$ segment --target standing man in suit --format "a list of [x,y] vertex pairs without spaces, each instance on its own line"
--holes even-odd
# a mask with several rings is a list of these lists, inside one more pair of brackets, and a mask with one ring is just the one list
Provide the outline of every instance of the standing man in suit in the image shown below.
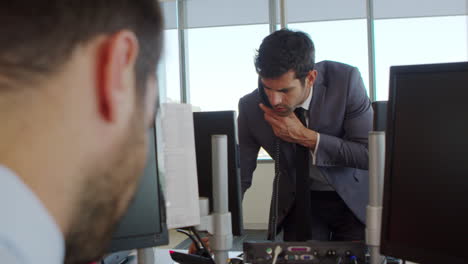
[[[361,76],[357,68],[337,62],[325,61],[315,64],[315,52],[312,40],[305,33],[282,29],[264,38],[254,62],[259,76],[259,88],[242,98],[239,103],[239,114],[238,121],[240,148],[242,189],[243,193],[251,186],[253,172],[256,167],[258,151],[262,146],[275,161],[276,169],[270,214],[269,238],[273,239],[277,232],[283,230],[284,240],[289,241],[313,239],[318,240],[364,240],[365,224],[365,209],[368,199],[368,133],[371,129],[373,113]],[[305,225],[300,222],[306,219]]]

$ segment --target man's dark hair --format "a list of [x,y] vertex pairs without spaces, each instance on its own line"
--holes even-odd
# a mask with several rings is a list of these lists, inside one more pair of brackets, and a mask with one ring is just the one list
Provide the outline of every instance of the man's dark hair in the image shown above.
[[307,34],[303,32],[285,29],[281,29],[271,34],[264,39],[259,49],[255,58],[255,65],[257,73],[264,78],[277,78],[291,70],[295,71],[295,77],[299,79],[303,85],[308,72],[314,69],[315,59],[315,50],[313,42]]
[[59,70],[70,57],[76,47],[102,34],[111,34],[124,29],[133,31],[137,36],[140,48],[135,67],[136,84],[139,95],[145,94],[145,87],[150,74],[155,74],[157,65],[161,53],[163,22],[158,0],[35,0],[17,0],[13,1],[0,1],[0,91],[14,89],[12,84],[25,83],[32,84],[39,79]]

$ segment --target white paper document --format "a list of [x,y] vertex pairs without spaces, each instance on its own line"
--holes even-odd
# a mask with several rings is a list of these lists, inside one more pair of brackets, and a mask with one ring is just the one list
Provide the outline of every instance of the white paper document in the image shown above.
[[162,105],[161,118],[162,135],[163,165],[163,170],[165,178],[165,188],[167,215],[167,224],[169,229],[189,226],[200,225],[199,201],[195,147],[193,116],[191,105],[168,103]]

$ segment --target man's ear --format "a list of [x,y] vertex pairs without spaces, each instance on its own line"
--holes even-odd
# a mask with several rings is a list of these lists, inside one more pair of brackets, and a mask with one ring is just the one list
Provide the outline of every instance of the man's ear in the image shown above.
[[136,90],[135,83],[135,65],[139,50],[138,40],[133,32],[126,30],[122,30],[111,35],[105,36],[98,49],[97,60],[97,100],[100,117],[107,122],[115,122],[124,117],[129,110],[134,106]]
[[306,85],[308,86],[312,86],[314,83],[316,79],[317,75],[317,71],[316,70],[313,70],[309,71],[306,77],[307,82]]

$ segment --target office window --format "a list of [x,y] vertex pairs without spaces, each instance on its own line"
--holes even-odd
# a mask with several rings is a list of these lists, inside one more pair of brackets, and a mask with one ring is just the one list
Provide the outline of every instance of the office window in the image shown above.
[[170,102],[180,102],[180,88],[179,65],[178,35],[177,26],[177,3],[174,1],[166,1],[160,3],[161,8],[164,16],[164,41],[163,52],[158,69],[158,78],[160,101],[161,103]]
[[377,100],[388,100],[389,72],[390,66],[395,65],[421,64],[464,61],[468,60],[468,41],[467,16],[448,16],[444,17],[434,17],[391,19],[375,20],[376,69],[376,96]]
[[249,25],[253,25],[268,24],[268,8],[269,0],[208,0],[187,0],[187,28],[194,28],[221,27],[226,26]]
[[164,50],[159,69],[159,73],[158,75],[160,88],[159,86],[161,102],[180,102],[180,88],[179,61],[178,38],[178,32],[176,29],[164,30]]
[[330,60],[342,62],[357,67],[361,73],[365,85],[367,90],[369,89],[368,53],[367,42],[367,25],[365,19],[354,19],[350,20],[343,20],[300,23],[289,24],[289,29],[299,30],[309,34],[314,43],[316,51],[316,62],[324,60]]
[[268,25],[250,25],[189,29],[188,34],[189,72],[190,90],[190,103],[203,111],[238,110],[238,102],[241,97],[253,91],[257,86],[257,76],[254,65],[254,56],[261,42],[269,33]]
[[[269,33],[268,25],[263,24],[261,25],[252,25],[206,28],[190,29],[188,33],[189,51],[190,101],[195,108],[199,107],[201,111],[212,111],[233,110],[238,111],[238,102],[240,98],[256,89],[258,77],[254,65],[254,59],[256,52],[262,41]],[[262,149],[259,154],[259,159],[270,159],[267,153]]]

